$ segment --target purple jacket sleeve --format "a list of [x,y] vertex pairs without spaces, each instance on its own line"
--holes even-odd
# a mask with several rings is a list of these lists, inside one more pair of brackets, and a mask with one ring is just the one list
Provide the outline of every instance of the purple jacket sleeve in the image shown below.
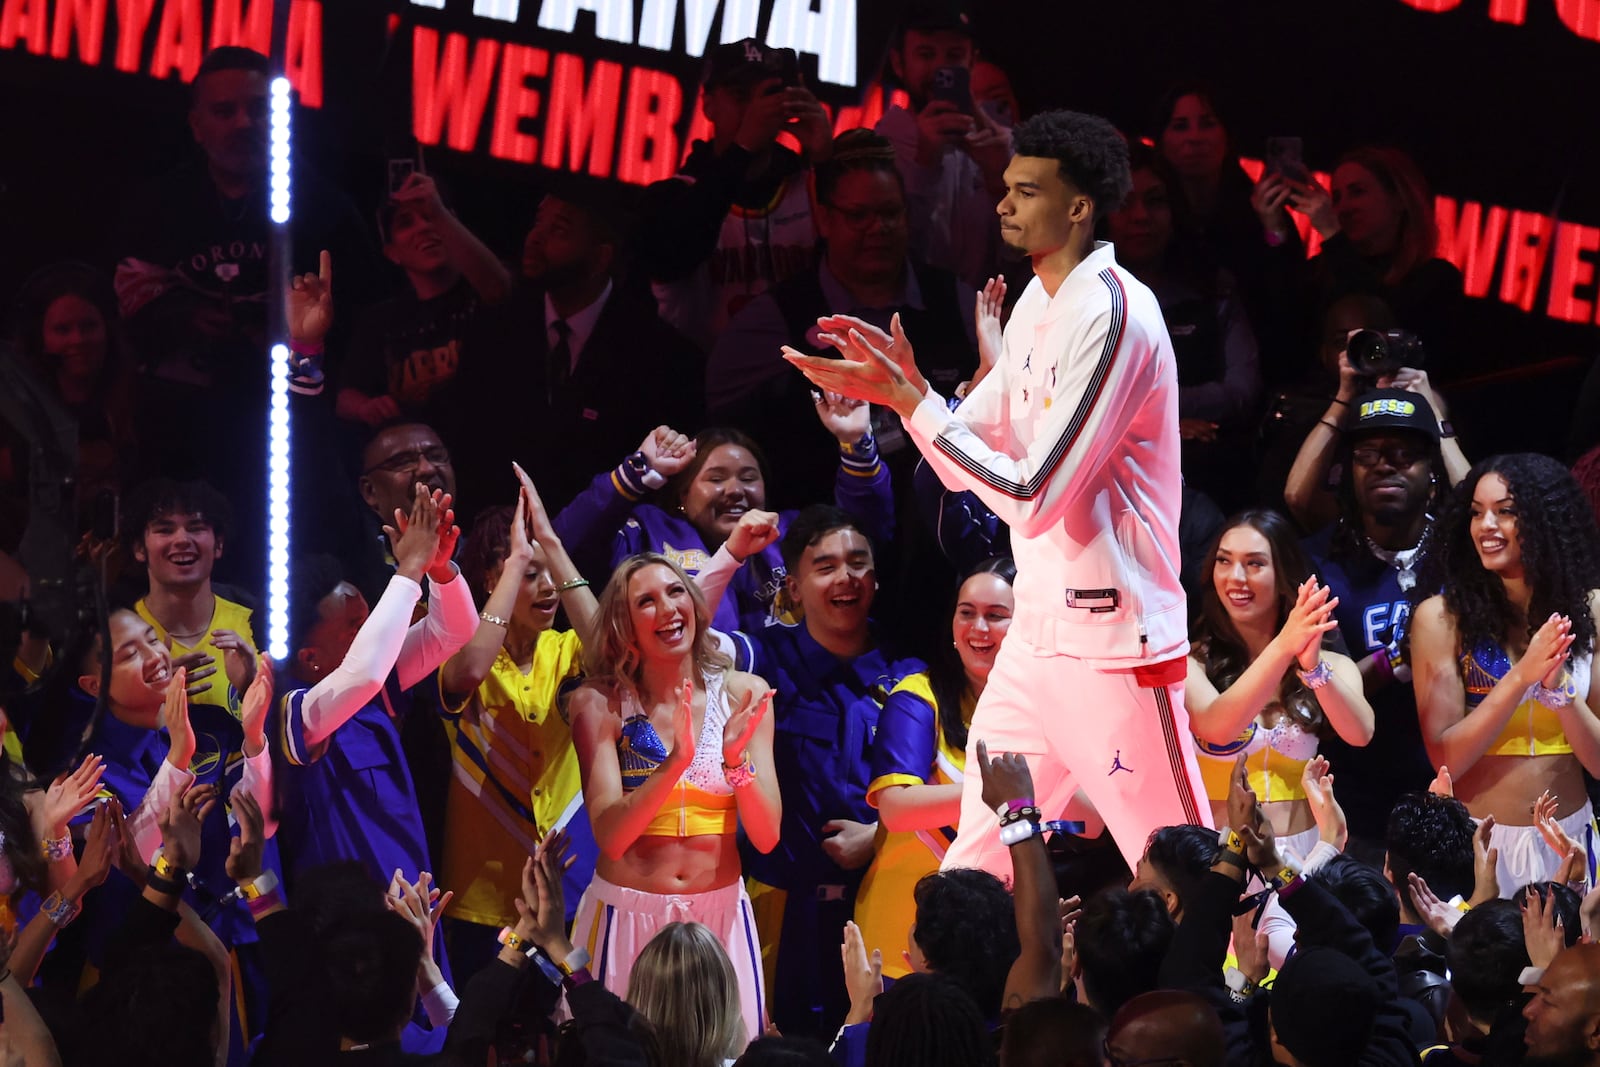
[[876,445],[872,443],[865,449],[841,447],[839,468],[835,485],[835,504],[857,520],[868,537],[880,545],[886,545],[894,539],[894,497],[889,471],[879,456]]

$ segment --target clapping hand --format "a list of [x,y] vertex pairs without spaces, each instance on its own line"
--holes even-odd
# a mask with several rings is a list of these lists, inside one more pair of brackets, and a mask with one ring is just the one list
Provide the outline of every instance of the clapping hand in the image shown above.
[[1314,575],[1298,586],[1295,603],[1277,638],[1296,659],[1301,669],[1309,671],[1315,667],[1320,658],[1323,635],[1337,628],[1338,624],[1332,613],[1339,603],[1339,598],[1332,596],[1329,587],[1319,584]]
[[240,832],[232,838],[225,868],[227,875],[241,885],[253,882],[263,873],[263,859],[265,835],[265,819],[260,805],[252,794],[241,786],[236,788],[231,797],[232,811]]
[[166,760],[179,770],[187,771],[192,760],[196,743],[189,717],[188,701],[189,695],[186,687],[187,673],[183,668],[177,668],[172,675],[168,685],[160,717],[161,724],[167,731],[169,739],[169,751]]
[[566,931],[564,892],[562,876],[575,860],[567,854],[571,842],[564,830],[556,829],[545,835],[533,855],[528,858],[523,869],[522,896],[514,901],[519,918],[519,930],[555,960],[563,960],[573,951]]
[[865,1022],[870,1020],[875,999],[883,990],[882,968],[883,964],[881,950],[874,948],[868,953],[859,927],[852,921],[847,921],[844,927],[841,952],[845,981],[850,1001],[850,1009],[845,1021],[847,1025]]
[[1525,944],[1531,965],[1537,968],[1547,968],[1561,950],[1568,945],[1563,919],[1555,906],[1553,893],[1548,892],[1544,885],[1529,888],[1522,906],[1522,915]]
[[1408,888],[1413,907],[1426,926],[1442,938],[1448,938],[1464,913],[1458,908],[1438,897],[1422,876],[1412,872],[1408,875]]
[[853,399],[834,392],[814,390],[812,396],[819,420],[832,436],[843,445],[853,446],[871,431],[871,408],[865,401]]
[[71,819],[89,805],[97,793],[104,773],[104,761],[98,754],[87,755],[75,771],[58,776],[46,790],[32,790],[24,795],[33,830],[39,838],[57,838],[66,833]]
[[200,857],[203,822],[217,803],[217,791],[215,785],[193,785],[182,794],[174,795],[166,810],[159,818],[163,854],[170,863],[184,870],[192,870]]
[[1004,345],[1002,320],[1007,289],[1007,284],[1003,275],[989,278],[977,297],[975,304],[975,323],[978,346],[979,367],[975,380],[979,380],[997,365],[1002,354]]
[[236,692],[242,694],[248,689],[255,675],[257,663],[255,652],[244,638],[234,630],[218,629],[211,632],[212,644],[223,653],[224,667],[229,683]]
[[1318,755],[1306,763],[1302,773],[1302,785],[1318,828],[1320,839],[1342,851],[1348,838],[1348,824],[1344,813],[1334,794],[1334,776],[1329,770],[1329,764],[1325,757]]
[[243,753],[247,758],[259,755],[265,748],[265,735],[266,723],[273,697],[273,674],[269,657],[263,653],[258,658],[254,677],[244,695],[241,711],[241,720],[244,736]]
[[748,747],[762,721],[770,711],[775,693],[769,686],[753,687],[746,691],[737,709],[730,714],[724,726],[723,761],[725,767],[738,767],[746,757]]
[[1511,668],[1528,685],[1538,683],[1549,689],[1558,688],[1565,673],[1567,656],[1576,638],[1569,617],[1553,613],[1533,636],[1523,657]]
[[392,545],[398,573],[420,583],[422,577],[431,567],[440,542],[440,531],[443,520],[440,504],[447,499],[443,493],[431,493],[426,485],[420,482],[416,485],[410,515],[397,508],[393,514],[394,524],[384,526],[383,531]]

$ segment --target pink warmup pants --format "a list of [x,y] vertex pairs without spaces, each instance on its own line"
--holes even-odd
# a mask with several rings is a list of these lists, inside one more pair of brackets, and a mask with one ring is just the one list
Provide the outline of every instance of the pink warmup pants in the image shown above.
[[1106,824],[1132,871],[1153,829],[1183,823],[1212,825],[1184,706],[1181,669],[1175,669],[1176,683],[1155,687],[1144,686],[1134,670],[1101,670],[1076,658],[1029,645],[1014,634],[1005,641],[975,712],[969,735],[958,836],[943,859],[942,868],[979,867],[1009,880],[1012,868],[1008,849],[999,842],[997,814],[984,802],[975,745],[982,739],[992,757],[1010,751],[1026,756],[1034,780],[1034,798],[1047,820],[1063,818],[1076,791],[1082,790]]

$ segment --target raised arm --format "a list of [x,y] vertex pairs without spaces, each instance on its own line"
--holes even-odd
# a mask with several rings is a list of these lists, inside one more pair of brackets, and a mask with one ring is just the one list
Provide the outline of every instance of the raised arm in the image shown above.
[[278,824],[272,814],[275,810],[271,753],[266,744],[266,726],[273,698],[274,680],[270,659],[264,653],[258,657],[255,675],[243,698],[241,711],[244,739],[242,747],[243,763],[239,787],[254,798],[263,811],[268,813],[264,836],[271,838],[275,833]]
[[[1077,331],[1062,354],[1050,402],[1033,442],[1019,455],[1000,450],[964,422],[965,405],[954,415],[915,369],[914,354],[897,317],[891,322],[892,336],[852,320],[846,336],[824,335],[845,357],[838,360],[808,357],[786,348],[786,357],[820,387],[889,406],[901,416],[912,437],[948,486],[970,489],[1020,536],[1034,536],[1059,520],[1125,434],[1153,382],[1153,362],[1137,354],[1142,340],[1128,335],[1135,329],[1109,306]],[[976,400],[996,393],[1003,376],[991,373],[970,395]],[[824,323],[843,323],[842,316]]]
[[513,464],[522,487],[518,507],[526,516],[526,527],[533,540],[543,549],[551,578],[579,640],[584,647],[592,647],[596,641],[599,614],[598,601],[588,580],[583,577],[567,552],[551,521],[534,484],[520,466]]
[[447,704],[453,707],[466,699],[487,677],[503,645],[506,633],[505,624],[490,624],[488,617],[509,620],[514,613],[519,593],[534,555],[533,545],[528,536],[525,509],[519,506],[513,513],[506,556],[502,562],[500,574],[483,608],[483,620],[467,643],[442,666],[440,677],[440,686]]
[[497,304],[509,294],[511,286],[511,276],[497,256],[444,205],[432,177],[414,171],[393,197],[394,202],[414,207],[426,216],[433,225],[443,245],[446,260],[464,276],[485,304]]
[[675,717],[674,745],[661,766],[633,791],[624,793],[616,749],[620,726],[620,714],[610,706],[614,697],[587,683],[574,692],[569,702],[574,746],[583,774],[584,799],[596,841],[603,854],[612,859],[619,859],[643,832],[677,786],[678,780],[693,760],[695,744],[693,725],[693,688],[686,681]]
[[876,442],[871,433],[871,407],[866,403],[829,392],[815,392],[814,401],[819,419],[839,445],[839,467],[835,482],[835,504],[860,522],[864,533],[880,544],[887,544],[894,536],[894,497],[889,471],[881,460]]
[[[1009,847],[1013,868],[1013,897],[1021,952],[1008,973],[1002,1004],[1003,1009],[1019,1007],[1032,1000],[1058,995],[1061,985],[1062,926],[1053,867],[1041,832],[1036,832]],[[984,803],[992,809],[1007,803],[1032,802],[1035,788],[1025,758],[1013,752],[990,758],[985,742],[979,738],[976,745],[977,771],[982,777]]]

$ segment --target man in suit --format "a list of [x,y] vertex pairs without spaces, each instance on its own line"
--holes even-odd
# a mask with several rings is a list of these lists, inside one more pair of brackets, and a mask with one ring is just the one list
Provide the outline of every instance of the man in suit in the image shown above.
[[553,193],[544,197],[524,244],[519,283],[507,305],[484,314],[475,344],[475,365],[464,369],[454,413],[464,424],[450,436],[467,455],[457,464],[466,496],[484,506],[510,502],[514,490],[506,465],[517,458],[535,479],[547,505],[555,509],[582,490],[596,472],[614,466],[649,431],[664,422],[690,431],[700,424],[703,369],[691,343],[660,319],[649,291],[630,289],[615,273],[621,243],[611,220],[596,204],[579,195]]

